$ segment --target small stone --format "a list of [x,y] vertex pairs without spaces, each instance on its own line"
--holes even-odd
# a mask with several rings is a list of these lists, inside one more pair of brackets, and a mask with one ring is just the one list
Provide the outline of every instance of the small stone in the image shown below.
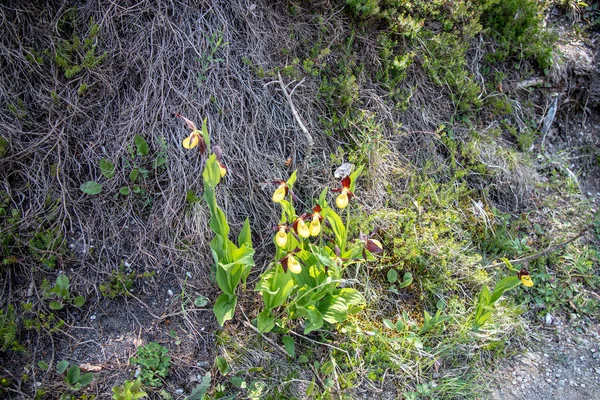
[[96,319],[97,318],[96,315],[92,315],[91,317],[90,315],[90,320],[92,320],[92,321]]
[[183,394],[184,390],[180,388],[178,389],[177,390],[176,388],[175,393],[179,395]]
[[566,384],[565,380],[562,379],[558,381],[558,385],[562,387],[564,387]]
[[552,383],[552,379],[549,378],[547,379],[546,380],[547,383]]
[[583,383],[582,383],[579,385],[583,388],[584,388],[587,386]]
[[169,296],[173,296],[173,291],[169,289],[167,292]]

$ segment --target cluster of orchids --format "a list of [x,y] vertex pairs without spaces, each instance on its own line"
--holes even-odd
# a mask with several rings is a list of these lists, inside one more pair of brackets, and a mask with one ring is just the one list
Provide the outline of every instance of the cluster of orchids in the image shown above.
[[[295,211],[293,186],[296,181],[296,171],[286,181],[280,180],[271,182],[277,186],[271,199],[282,207],[282,216],[275,229],[274,242],[276,246],[275,262],[262,275],[257,288],[263,298],[265,307],[256,320],[260,332],[267,332],[276,325],[276,315],[284,317],[277,322],[283,326],[286,317],[290,319],[301,318],[305,320],[305,334],[321,327],[324,321],[331,323],[342,322],[351,314],[359,312],[366,303],[360,292],[352,288],[339,286],[344,282],[349,283],[343,276],[344,270],[350,265],[375,260],[373,253],[381,253],[384,247],[377,239],[361,234],[357,240],[349,240],[349,212],[345,224],[335,209],[329,206],[327,201],[328,189],[324,189],[310,210],[300,213]],[[349,204],[353,197],[357,178],[362,171],[360,166],[355,172],[344,177],[339,188],[331,191],[338,194],[334,202],[337,209],[348,211]],[[274,310],[283,305],[285,313],[278,313]]]

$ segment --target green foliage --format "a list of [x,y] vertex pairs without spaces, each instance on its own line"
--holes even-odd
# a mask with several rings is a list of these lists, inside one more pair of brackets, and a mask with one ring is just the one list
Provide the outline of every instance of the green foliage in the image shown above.
[[[477,302],[474,316],[473,327],[476,331],[483,326],[492,316],[494,309],[494,305],[506,291],[518,286],[521,282],[517,276],[510,276],[499,280],[491,293],[486,285],[483,286],[477,298]],[[506,259],[507,265],[511,266]]]
[[217,204],[216,189],[221,179],[219,164],[215,154],[212,154],[207,161],[202,175],[204,180],[204,198],[209,209],[211,217],[209,223],[210,228],[215,235],[211,241],[210,246],[216,269],[216,281],[222,293],[215,302],[213,309],[215,315],[221,327],[228,320],[232,320],[237,302],[236,288],[241,281],[245,284],[247,278],[254,263],[254,250],[252,246],[250,224],[247,218],[239,235],[237,245],[228,238],[230,229],[225,214]]
[[[257,326],[260,332],[267,332],[273,329],[276,325],[285,326],[286,317],[290,319],[302,319],[306,321],[304,333],[307,334],[322,327],[325,321],[332,324],[344,322],[350,315],[359,313],[365,305],[365,299],[358,290],[349,287],[339,288],[340,284],[347,281],[343,278],[344,270],[351,265],[375,259],[366,248],[367,244],[371,239],[365,238],[355,241],[350,241],[348,222],[344,223],[341,218],[327,203],[327,189],[323,190],[317,202],[321,210],[314,211],[312,216],[299,216],[294,207],[291,193],[296,177],[295,171],[287,182],[288,195],[279,202],[282,207],[282,215],[279,224],[285,236],[285,244],[277,243],[277,250],[274,263],[261,276],[257,289],[262,297],[264,306],[257,319]],[[306,218],[311,218],[311,226],[323,217],[323,223],[319,222],[319,229],[316,235],[310,232],[310,236],[300,228]],[[353,191],[358,177],[362,171],[362,166],[349,176],[351,180],[350,190]],[[324,237],[331,237],[331,243],[325,242]],[[285,317],[281,320],[277,318],[282,313]],[[283,311],[278,310],[283,306]]]
[[3,157],[7,155],[10,149],[10,143],[8,139],[1,135],[0,136],[0,157]]
[[84,193],[90,195],[97,195],[101,193],[102,191],[103,185],[97,182],[93,181],[87,181],[80,186],[80,190]]
[[112,398],[114,400],[134,400],[142,398],[147,396],[146,392],[142,390],[142,384],[139,378],[133,381],[126,380],[123,385],[113,387],[112,390],[113,393]]
[[206,80],[211,67],[216,64],[224,60],[218,56],[218,53],[230,43],[226,42],[223,42],[223,32],[220,30],[216,30],[210,35],[205,35],[206,46],[200,57],[196,57],[195,59],[198,63],[198,67],[199,69],[197,77],[197,85],[199,86],[203,85]]
[[544,29],[543,24],[542,3],[534,0],[489,0],[484,3],[481,21],[486,33],[496,41],[497,49],[487,57],[492,61],[502,61],[509,57],[516,57],[519,63],[522,58],[532,58],[541,69],[545,70],[549,68],[552,62],[553,43],[557,40],[557,36]]
[[57,277],[54,287],[49,291],[49,296],[56,298],[57,300],[50,301],[49,306],[52,310],[59,310],[63,308],[66,303],[71,303],[77,307],[81,307],[85,302],[84,296],[78,296],[72,297],[69,291],[70,285],[69,279],[66,274],[60,273]]
[[211,378],[211,373],[207,372],[203,377],[199,385],[194,388],[191,393],[185,400],[202,400],[206,397],[204,397],[210,386]]
[[[90,372],[82,374],[79,366],[75,364],[70,365],[69,361],[63,360],[58,362],[56,368],[56,372],[61,375],[66,372],[64,379],[65,384],[66,384],[69,391],[78,391],[91,383],[94,377],[94,373]],[[71,398],[69,394],[63,393],[60,399],[67,399]]]
[[[88,24],[88,34],[82,41],[75,33],[77,12],[75,8],[70,8],[58,22],[58,33],[65,37],[58,39],[53,51],[48,50],[44,53],[50,57],[52,61],[61,68],[65,77],[71,79],[86,70],[90,70],[94,68],[106,59],[107,52],[97,55],[97,38],[101,27],[91,18]],[[87,91],[88,85],[84,83],[79,86],[78,94],[81,96]]]
[[130,359],[131,363],[135,365],[139,365],[141,369],[140,377],[143,383],[153,387],[158,387],[162,386],[162,378],[168,377],[168,370],[170,366],[171,357],[167,355],[168,353],[168,349],[157,343],[151,342],[146,345],[139,347],[135,356]]
[[135,283],[137,278],[150,278],[154,276],[154,272],[146,272],[139,274],[133,271],[128,273],[125,271],[125,267],[122,263],[118,269],[112,272],[110,278],[99,285],[100,292],[104,296],[113,299],[120,296],[126,297],[131,295],[131,291]]
[[18,342],[18,332],[17,317],[13,306],[9,304],[5,310],[0,310],[0,351],[8,351],[6,350],[20,351],[25,348]]

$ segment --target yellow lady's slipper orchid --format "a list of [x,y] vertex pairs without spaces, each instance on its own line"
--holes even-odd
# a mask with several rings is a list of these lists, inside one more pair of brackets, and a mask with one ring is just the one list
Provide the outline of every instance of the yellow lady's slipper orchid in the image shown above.
[[276,243],[279,247],[283,248],[286,246],[287,242],[288,235],[287,235],[285,227],[281,226],[283,227],[280,227],[278,232],[276,235],[275,239]]
[[527,269],[524,268],[523,267],[517,275],[523,285],[527,287],[531,287],[535,284],[534,283]]
[[318,215],[314,215],[309,227],[311,236],[318,236],[321,231],[321,228],[320,219]]
[[299,274],[301,271],[301,266],[299,262],[291,254],[288,256],[287,265],[289,270],[294,274]]
[[219,164],[219,170],[221,178],[222,178],[226,175],[227,171],[227,170],[220,162]]
[[309,228],[306,224],[303,219],[299,218],[296,227],[297,232],[300,237],[304,238],[308,238],[311,234],[311,232]]
[[200,142],[201,137],[200,135],[200,131],[196,130],[193,130],[191,134],[186,138],[183,141],[183,147],[187,149],[192,149],[196,147]]
[[348,194],[344,191],[338,195],[336,199],[336,206],[341,209],[346,208],[349,202]]
[[287,193],[287,186],[285,183],[281,183],[273,194],[272,198],[273,202],[279,203],[280,202],[284,199]]

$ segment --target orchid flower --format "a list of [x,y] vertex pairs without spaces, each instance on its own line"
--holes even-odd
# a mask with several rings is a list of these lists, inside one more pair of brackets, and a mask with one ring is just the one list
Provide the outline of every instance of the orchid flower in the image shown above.
[[332,192],[340,193],[336,199],[336,206],[341,209],[346,208],[349,202],[354,195],[350,189],[351,183],[351,178],[347,175],[341,182],[343,188],[333,189]]
[[321,222],[323,219],[322,215],[320,214],[322,210],[320,205],[316,204],[313,208],[313,215],[312,213],[310,217],[312,218],[309,228],[310,234],[312,236],[318,236],[321,231]]
[[523,285],[527,287],[531,287],[535,284],[534,283],[527,269],[523,268],[522,268],[517,275]]
[[184,148],[188,149],[192,149],[199,145],[199,150],[201,154],[204,154],[206,150],[206,144],[203,138],[202,131],[198,130],[196,124],[190,120],[178,113],[174,115],[184,120],[188,128],[192,131],[190,135],[183,140],[182,144]]
[[275,241],[277,245],[281,248],[283,248],[286,246],[288,238],[287,231],[289,228],[284,225],[280,225],[277,227],[278,231],[275,237]]
[[308,214],[305,213],[297,218],[292,225],[294,230],[297,234],[299,236],[302,238],[307,238],[311,235],[311,231],[307,224],[306,225],[305,219],[308,218]]
[[273,194],[272,198],[273,202],[278,203],[279,203],[283,200],[284,200],[288,193],[289,189],[285,181],[275,181],[272,183],[278,184],[278,187]]
[[301,271],[301,265],[297,258],[293,255],[301,250],[297,247],[294,251],[290,252],[284,257],[280,261],[282,265],[284,272],[287,272],[288,268],[293,274],[299,274]]

